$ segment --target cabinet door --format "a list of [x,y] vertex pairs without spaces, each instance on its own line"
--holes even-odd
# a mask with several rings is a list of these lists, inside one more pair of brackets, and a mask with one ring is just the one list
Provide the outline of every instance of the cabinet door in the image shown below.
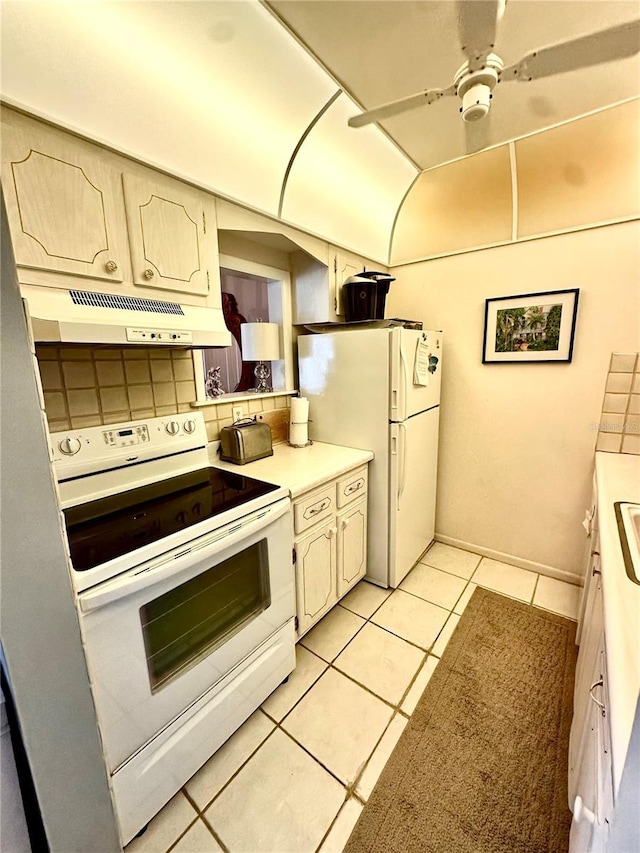
[[347,278],[367,270],[386,271],[385,268],[368,261],[362,257],[336,247],[330,247],[330,256],[332,260],[331,296],[333,303],[334,312],[339,318],[344,315],[342,296],[342,286]]
[[[594,833],[594,822],[588,818],[590,813],[595,815],[597,808],[597,743],[598,709],[592,701],[585,708],[586,714],[584,718],[585,738],[578,763],[574,767],[576,785],[574,794],[570,800],[570,807],[573,813],[570,831],[569,853],[586,853],[593,849],[592,844]],[[576,800],[579,795],[580,801]]]
[[591,687],[601,679],[603,664],[602,652],[604,632],[601,577],[597,574],[592,585],[593,591],[588,608],[585,612],[585,626],[577,662],[574,698],[574,713],[570,732],[568,788],[569,794],[569,807],[573,809],[576,796],[580,795],[590,810],[596,812],[596,756],[598,751],[596,743],[596,726],[597,718],[594,711],[597,707],[591,695]]
[[337,602],[336,585],[336,527],[334,518],[328,523],[317,528],[295,542],[296,562],[296,580],[298,627],[298,636],[301,636]]
[[[570,805],[574,816],[571,826],[569,852],[574,853],[602,853],[606,848],[610,820],[613,809],[613,786],[611,760],[609,710],[607,692],[603,625],[600,617],[600,623],[595,625],[598,641],[589,669],[580,715],[574,715],[571,734],[569,791]],[[601,609],[601,588],[598,584],[596,602]]]
[[86,149],[80,141],[67,139],[48,129],[40,131],[7,124],[3,126],[3,155],[2,176],[13,246],[21,280],[28,280],[19,268],[51,271],[120,282],[130,276],[125,216],[119,174]]
[[213,307],[221,307],[215,205],[214,197],[168,178],[153,180],[124,173],[123,183],[134,283],[138,285],[211,297],[206,301]]
[[338,566],[337,593],[339,599],[364,576],[366,572],[367,540],[367,508],[366,501],[361,501],[339,515],[337,519],[338,534],[337,541],[337,558]]
[[304,252],[300,251],[291,253],[290,257],[293,301],[292,310],[292,323],[298,325],[308,323],[320,323],[334,321],[336,316],[333,304],[334,300],[334,288],[327,265]]

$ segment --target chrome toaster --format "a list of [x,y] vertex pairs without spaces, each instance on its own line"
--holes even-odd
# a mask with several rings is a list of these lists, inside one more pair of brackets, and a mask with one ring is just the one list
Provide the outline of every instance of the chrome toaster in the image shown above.
[[245,464],[269,456],[273,455],[271,430],[268,424],[258,422],[252,419],[244,419],[222,428],[220,432],[220,459],[238,464]]

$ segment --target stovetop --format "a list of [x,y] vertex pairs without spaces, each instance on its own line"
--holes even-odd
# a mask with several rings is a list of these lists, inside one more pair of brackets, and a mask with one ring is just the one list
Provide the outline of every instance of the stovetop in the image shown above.
[[209,461],[205,423],[201,412],[54,433],[50,436],[54,469],[68,538],[74,588],[79,592],[167,552],[181,550],[198,537],[233,523],[289,495],[285,488],[246,476],[240,467],[237,473],[213,467]]
[[253,479],[244,475],[208,467],[78,505],[63,510],[65,519],[72,563],[75,571],[85,571],[240,506],[252,500],[277,490],[278,486]]

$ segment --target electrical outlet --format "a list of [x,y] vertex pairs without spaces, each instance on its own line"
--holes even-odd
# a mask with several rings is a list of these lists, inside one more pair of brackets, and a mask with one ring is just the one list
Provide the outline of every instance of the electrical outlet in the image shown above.
[[242,419],[243,415],[243,410],[241,405],[237,405],[232,407],[232,418],[234,422]]

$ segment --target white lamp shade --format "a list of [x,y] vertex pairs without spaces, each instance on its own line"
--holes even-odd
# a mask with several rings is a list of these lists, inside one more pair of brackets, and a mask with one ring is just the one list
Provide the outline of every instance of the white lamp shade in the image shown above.
[[244,361],[270,361],[280,359],[280,332],[278,323],[259,322],[257,323],[245,323],[240,326],[242,347],[242,357]]

